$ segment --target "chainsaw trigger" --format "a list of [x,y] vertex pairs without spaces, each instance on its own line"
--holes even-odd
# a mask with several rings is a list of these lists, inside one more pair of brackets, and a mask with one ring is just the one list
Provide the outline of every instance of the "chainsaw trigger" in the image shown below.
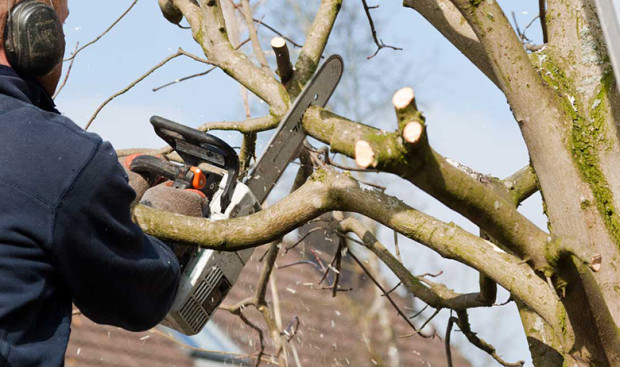
[[197,190],[200,190],[204,188],[206,184],[206,178],[203,172],[197,167],[191,166],[190,170],[193,174],[192,187]]

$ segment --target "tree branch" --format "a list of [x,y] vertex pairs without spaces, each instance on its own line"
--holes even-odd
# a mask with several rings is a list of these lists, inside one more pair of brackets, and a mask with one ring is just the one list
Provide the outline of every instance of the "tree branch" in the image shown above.
[[109,32],[113,28],[131,11],[133,7],[137,4],[138,0],[134,0],[128,8],[122,13],[120,17],[115,20],[108,28],[93,40],[87,43],[78,49],[76,49],[69,58],[62,61],[64,62],[69,61],[73,61],[76,57],[81,51],[97,42]]
[[295,72],[291,81],[291,86],[297,88],[294,95],[298,94],[307,81],[311,78],[317,68],[322,55],[342,4],[342,0],[322,0],[317,14],[308,34],[295,66]]
[[177,52],[169,56],[156,65],[126,87],[120,91],[116,93],[103,102],[96,110],[89,120],[84,129],[84,130],[88,130],[91,125],[103,108],[109,103],[117,97],[125,93],[131,89],[136,85],[141,82],[154,72],[165,65],[170,61],[180,56],[186,56],[195,60],[203,63],[210,64],[210,62],[206,60],[202,59],[179,48]]
[[254,118],[242,121],[231,121],[211,122],[207,122],[199,126],[198,130],[205,132],[213,130],[234,130],[243,133],[254,133],[269,130],[275,128],[280,121],[270,114],[269,116]]
[[431,149],[424,138],[414,146],[405,146],[400,138],[402,131],[390,133],[348,120],[319,107],[310,107],[306,112],[302,121],[304,128],[308,134],[330,146],[332,151],[344,154],[360,162],[358,155],[363,147],[373,155],[366,153],[364,160],[372,166],[383,171],[396,174],[408,180],[452,209],[462,214],[521,257],[531,259],[536,269],[548,267],[544,249],[548,239],[548,235],[519,213],[514,207],[507,189],[499,180],[472,173],[460,168]]
[[546,18],[546,0],[539,0],[539,20],[540,20],[543,37],[543,43],[547,44],[548,40],[548,32]]
[[368,59],[375,57],[381,49],[385,48],[389,48],[395,50],[402,50],[402,48],[397,47],[384,44],[382,40],[378,39],[377,33],[372,16],[371,17],[370,10],[375,9],[380,5],[371,8],[367,4],[367,0],[361,0],[371,29],[372,36],[377,48],[373,55],[369,56]]
[[[452,224],[447,224],[407,206],[400,201],[381,192],[364,190],[349,175],[319,170],[302,187],[271,207],[250,216],[214,222],[202,218],[188,217],[161,211],[139,205],[133,209],[133,219],[145,232],[162,240],[226,251],[235,251],[256,246],[276,239],[328,211],[341,210],[359,213],[371,218],[436,251],[442,256],[459,261],[484,273],[528,305],[546,320],[554,320],[557,303],[546,284],[518,259],[497,249],[494,245],[471,234]],[[528,284],[528,288],[521,285]]]
[[458,318],[456,322],[460,329],[463,334],[465,335],[469,342],[481,350],[487,353],[491,356],[500,364],[504,366],[511,367],[523,366],[525,362],[521,361],[514,363],[510,363],[503,360],[496,352],[495,348],[476,335],[476,333],[472,332],[471,329],[468,316],[466,310],[457,311]]
[[253,47],[254,53],[262,68],[269,76],[272,73],[260,43],[252,14],[252,11],[248,0],[241,0],[241,4],[243,9],[242,13],[245,19],[250,39]]
[[539,190],[537,179],[532,167],[528,165],[502,181],[509,190],[515,204],[518,205]]
[[245,87],[267,103],[273,116],[280,117],[286,113],[290,101],[286,91],[277,80],[255,65],[242,53],[234,49],[228,38],[227,30],[219,0],[202,0],[199,7],[188,0],[173,0],[174,3],[187,19],[192,29],[194,38],[201,46],[208,59]]
[[276,37],[271,40],[271,46],[275,54],[278,69],[278,73],[280,80],[283,85],[286,85],[291,78],[294,72],[290,57],[289,51],[284,38],[280,37]]
[[391,252],[380,243],[371,232],[367,230],[361,222],[352,217],[349,217],[339,223],[339,230],[344,233],[351,232],[355,233],[357,237],[362,240],[362,244],[376,255],[399,279],[409,292],[430,306],[437,309],[447,308],[457,310],[479,307],[488,307],[493,305],[494,300],[489,302],[480,297],[479,293],[463,294],[459,294],[453,291],[442,284],[429,283],[428,281],[423,282],[411,274],[410,270],[405,267]]
[[349,252],[349,256],[353,259],[364,272],[372,281],[382,293],[382,295],[386,297],[397,312],[400,317],[418,334],[426,338],[434,337],[434,335],[427,335],[420,333],[421,329],[416,328],[414,324],[410,320],[400,309],[383,287],[373,276],[370,272],[363,264],[353,253]]

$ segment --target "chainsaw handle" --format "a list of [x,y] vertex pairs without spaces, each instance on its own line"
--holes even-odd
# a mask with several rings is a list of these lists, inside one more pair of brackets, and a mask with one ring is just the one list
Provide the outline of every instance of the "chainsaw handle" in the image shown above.
[[150,175],[155,174],[166,178],[170,180],[175,180],[180,175],[180,167],[156,157],[147,155],[142,155],[133,159],[130,165],[130,170],[136,173]]
[[[234,149],[223,140],[209,134],[186,126],[156,115],[151,117],[150,121],[154,128],[157,135],[169,144],[183,159],[189,165],[197,166],[204,161],[226,169],[228,173],[228,178],[221,199],[221,206],[224,210],[230,204],[239,173],[239,161],[238,156]],[[219,157],[219,161],[213,157]]]
[[231,168],[233,161],[226,158],[233,157],[237,157],[237,155],[233,148],[229,146],[226,142],[219,138],[210,134],[206,133],[200,131],[161,117],[154,115],[150,120],[155,129],[157,134],[161,136],[165,140],[167,141],[174,136],[167,134],[162,134],[164,130],[179,134],[183,139],[193,143],[206,144],[219,148],[226,161],[226,169]]

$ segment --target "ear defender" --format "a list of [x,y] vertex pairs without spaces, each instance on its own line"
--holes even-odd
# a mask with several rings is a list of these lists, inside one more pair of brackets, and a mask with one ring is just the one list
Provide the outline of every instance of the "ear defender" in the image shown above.
[[22,76],[37,77],[45,75],[52,71],[63,59],[65,48],[65,41],[61,23],[55,11],[50,5],[34,0],[26,0],[11,9],[7,0],[7,5],[10,10],[5,27],[4,38],[4,46],[8,61],[16,72]]

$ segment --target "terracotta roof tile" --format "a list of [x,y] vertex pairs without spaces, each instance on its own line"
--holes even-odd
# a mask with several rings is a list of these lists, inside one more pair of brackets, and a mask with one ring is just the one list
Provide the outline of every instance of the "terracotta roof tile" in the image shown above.
[[66,366],[93,367],[105,366],[110,367],[194,367],[191,357],[175,343],[153,332],[134,333],[110,326],[98,325],[83,316],[74,316],[72,324],[72,332],[65,360]]
[[[397,337],[411,333],[411,329],[389,305],[380,309],[389,324],[387,329],[393,333],[394,339],[384,335],[386,328],[381,327],[372,303],[386,301],[376,293],[374,285],[363,275],[353,272],[341,275],[343,288],[355,288],[349,292],[339,292],[337,298],[332,298],[331,291],[316,289],[322,274],[312,264],[302,263],[297,266],[274,270],[282,316],[282,323],[285,328],[297,317],[301,324],[291,343],[295,348],[302,366],[389,366],[389,340],[395,340],[400,366],[443,366],[447,365],[443,342],[438,339],[427,339],[417,336],[402,339]],[[248,353],[258,352],[260,344],[256,331],[247,326],[238,317],[219,309],[212,320]],[[265,250],[260,248],[244,270],[224,303],[233,304],[253,295],[262,266],[257,260]],[[304,261],[316,263],[314,256],[305,257],[298,252],[291,251],[285,257],[279,257],[277,263],[281,265]],[[243,312],[253,323],[263,329],[266,340],[270,341],[260,314],[251,307]],[[453,349],[454,365],[464,367],[471,365]],[[274,354],[273,346],[269,342],[265,352]],[[401,305],[412,306],[400,297],[398,301]],[[271,307],[272,298],[270,289],[267,299]],[[288,350],[289,359],[294,358]]]

